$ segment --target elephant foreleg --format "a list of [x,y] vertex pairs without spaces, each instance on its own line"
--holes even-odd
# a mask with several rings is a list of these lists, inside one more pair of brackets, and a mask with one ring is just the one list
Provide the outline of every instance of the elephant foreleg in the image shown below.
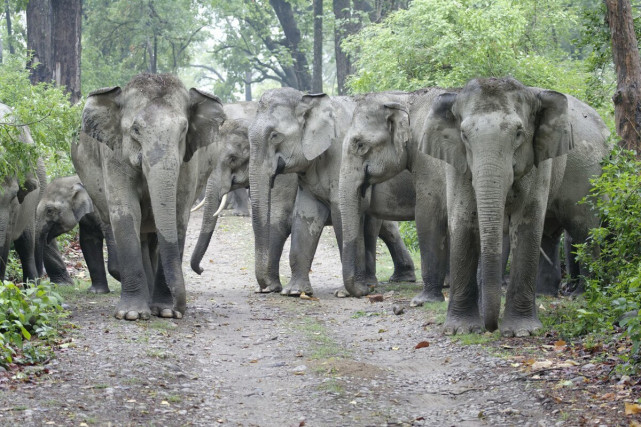
[[80,246],[88,268],[91,280],[91,285],[87,292],[98,293],[108,293],[110,292],[107,280],[104,261],[103,248],[103,234],[100,225],[90,218],[89,215],[85,215],[79,222],[79,234]]
[[35,242],[33,230],[28,227],[14,242],[14,246],[20,258],[23,271],[23,282],[27,284],[28,280],[32,282],[38,279],[38,274],[35,261]]
[[417,215],[416,220],[417,234],[419,238],[419,244],[421,255],[421,267],[423,286],[421,293],[413,298],[410,304],[412,306],[419,306],[427,302],[437,302],[444,301],[442,290],[448,267],[448,250],[447,223],[447,216],[442,208],[433,208],[428,215]]
[[548,295],[557,296],[561,280],[561,273],[559,251],[560,238],[563,231],[555,220],[553,225],[547,222],[541,240],[541,251],[536,282],[536,293],[540,295]]
[[101,227],[107,248],[107,253],[108,257],[107,266],[109,274],[116,280],[121,281],[120,269],[115,241],[112,230],[110,225],[103,223],[102,222]]
[[[364,237],[364,271],[362,272],[365,284],[370,287],[378,285],[378,281],[376,275],[376,250],[377,238],[382,224],[382,220],[377,219],[369,215],[365,215],[363,239]],[[357,276],[361,275],[358,270],[362,266],[357,265]],[[341,247],[342,243],[339,243],[339,247]]]
[[282,290],[280,294],[296,296],[304,292],[310,296],[313,292],[309,277],[312,262],[322,231],[330,215],[329,208],[317,200],[306,189],[298,189],[293,217],[290,254],[290,263],[292,275],[289,284]]

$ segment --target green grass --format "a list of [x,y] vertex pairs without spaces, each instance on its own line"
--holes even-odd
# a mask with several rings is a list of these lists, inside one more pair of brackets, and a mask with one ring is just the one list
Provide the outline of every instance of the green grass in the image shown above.
[[297,323],[293,325],[294,329],[300,332],[310,344],[308,358],[315,360],[334,358],[342,358],[349,357],[349,352],[341,345],[335,341],[329,336],[326,328],[314,319],[309,317],[304,317],[301,323]]
[[448,301],[444,301],[442,302],[437,302],[425,303],[422,307],[425,313],[426,317],[429,322],[434,324],[441,325],[445,322],[447,313]]
[[333,378],[329,378],[317,386],[317,390],[331,393],[342,394],[346,392],[344,388],[339,381]]
[[[387,247],[380,238],[377,242],[376,256],[377,268],[377,278],[382,282],[387,282],[393,273],[394,271],[394,267],[392,259]],[[415,266],[417,279],[421,277],[420,260],[420,251],[409,251]]]

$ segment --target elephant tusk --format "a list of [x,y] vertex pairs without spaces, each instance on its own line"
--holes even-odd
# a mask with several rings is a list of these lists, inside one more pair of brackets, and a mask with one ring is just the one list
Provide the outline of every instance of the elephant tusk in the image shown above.
[[198,210],[204,206],[206,198],[205,196],[196,206],[191,209],[191,212],[194,212]]
[[226,205],[227,201],[228,193],[225,193],[220,203],[220,205],[218,209],[213,215],[213,217],[217,217],[222,211]]
[[552,266],[554,266],[554,264],[548,256],[540,246],[540,252],[547,262]]

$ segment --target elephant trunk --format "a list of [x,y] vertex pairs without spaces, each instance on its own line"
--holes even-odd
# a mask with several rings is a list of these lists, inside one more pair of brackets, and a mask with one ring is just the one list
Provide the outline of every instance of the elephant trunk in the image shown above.
[[182,268],[182,250],[179,240],[177,225],[177,214],[176,197],[178,173],[180,162],[177,155],[176,158],[164,159],[163,165],[156,165],[151,167],[147,176],[151,201],[158,237],[158,244],[160,259],[166,282],[173,298],[174,309],[184,315],[186,308],[186,293]]
[[0,281],[4,280],[6,271],[6,265],[8,258],[9,251],[11,244],[9,233],[9,217],[8,212],[0,212]]
[[342,254],[342,259],[343,279],[345,288],[349,294],[356,297],[366,295],[368,290],[367,286],[363,285],[364,281],[359,276],[357,269],[360,260],[364,260],[364,247],[359,247],[363,244],[362,231],[364,227],[363,204],[363,196],[360,191],[364,184],[364,178],[362,174],[344,172],[349,165],[343,164],[341,172],[341,179],[339,185],[339,199],[341,215],[343,243]]
[[476,194],[481,250],[480,264],[481,270],[481,307],[485,328],[490,331],[498,329],[498,320],[500,311],[502,275],[503,271],[502,264],[502,248],[505,201],[507,191],[504,176],[500,173],[501,168],[497,166],[480,168],[483,172],[475,174],[474,185]]
[[271,211],[270,206],[272,186],[274,178],[271,171],[267,168],[261,165],[261,162],[250,157],[250,187],[252,211],[252,223],[255,239],[255,270],[256,278],[261,289],[266,289],[269,285],[269,261],[270,231]]
[[217,221],[217,217],[214,217],[214,213],[221,203],[219,186],[214,181],[214,179],[211,175],[207,183],[205,198],[205,202],[201,228],[197,243],[192,254],[190,262],[192,270],[199,274],[203,273],[203,269],[200,264],[210,243]]

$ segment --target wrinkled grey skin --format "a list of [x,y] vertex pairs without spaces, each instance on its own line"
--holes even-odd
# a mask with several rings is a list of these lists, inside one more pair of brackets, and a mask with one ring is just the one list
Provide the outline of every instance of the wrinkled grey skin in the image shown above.
[[[366,289],[363,279],[357,275],[354,267],[357,256],[360,222],[364,211],[369,211],[379,217],[399,220],[416,219],[417,234],[421,253],[421,263],[423,279],[423,291],[412,299],[411,306],[418,306],[426,302],[443,301],[442,287],[447,271],[447,213],[444,163],[423,153],[418,150],[424,123],[434,99],[445,91],[438,89],[426,89],[415,93],[387,92],[364,95],[356,98],[357,105],[344,141],[340,180],[340,204],[343,232],[343,276],[346,288]],[[411,218],[402,217],[403,212],[387,204],[380,204],[371,194],[381,190],[383,181],[388,185],[396,185],[394,193],[399,201],[401,196],[416,192],[401,202],[411,208]]]
[[65,284],[74,284],[66,269],[65,264],[57,247],[55,238],[79,225],[79,238],[80,246],[88,268],[91,280],[91,285],[88,291],[95,293],[108,293],[109,289],[104,265],[103,246],[103,240],[106,240],[108,252],[108,268],[111,275],[118,280],[120,279],[115,248],[115,242],[109,226],[103,223],[94,208],[90,197],[77,175],[66,177],[56,178],[49,183],[38,205],[36,212],[36,239],[35,254],[37,266],[43,264],[52,283]]
[[[586,238],[589,228],[597,224],[597,219],[585,204],[576,204],[590,189],[589,178],[600,173],[600,162],[609,150],[605,142],[608,132],[602,120],[593,109],[574,98],[557,92],[525,87],[514,79],[471,80],[458,94],[443,94],[435,102],[428,118],[420,148],[424,152],[447,162],[447,201],[450,235],[451,285],[448,312],[443,332],[451,334],[497,329],[501,302],[502,252],[503,225],[508,217],[512,256],[506,303],[500,330],[504,336],[527,336],[541,328],[535,305],[535,282],[539,259],[539,249],[545,221],[552,226],[554,220],[579,242]],[[477,289],[476,267],[479,262],[482,285]]]
[[151,314],[163,317],[183,318],[186,308],[186,296],[182,265],[185,236],[191,206],[204,187],[213,165],[209,150],[225,117],[220,100],[216,97],[196,89],[187,90],[176,76],[143,74],[133,78],[124,89],[117,87],[95,91],[89,95],[83,113],[82,131],[78,142],[72,145],[72,158],[77,171],[101,218],[110,223],[114,234],[121,273],[122,293],[115,311],[115,318],[131,320],[149,319]]
[[226,116],[226,121],[221,127],[216,142],[211,145],[210,150],[214,163],[212,171],[208,179],[205,195],[205,202],[200,232],[198,240],[191,257],[191,267],[196,273],[201,274],[203,270],[200,265],[215,229],[217,218],[213,216],[220,204],[224,195],[232,191],[245,188],[248,184],[249,143],[247,135],[247,128],[256,111],[257,104],[253,102],[241,102],[230,104],[225,104],[223,108]]
[[[200,275],[203,270],[200,264],[210,242],[217,220],[213,215],[219,206],[225,193],[238,189],[244,192],[249,183],[248,169],[250,145],[248,137],[248,127],[256,112],[257,102],[240,102],[223,106],[228,118],[220,129],[220,137],[211,148],[215,164],[207,183],[206,198],[200,235],[191,258],[191,268]],[[291,232],[292,214],[298,188],[298,179],[295,173],[278,176],[272,193],[271,241],[267,242],[263,241],[255,242],[256,254],[266,253],[267,257],[256,256],[255,267],[257,280],[260,285],[258,291],[264,290],[269,292],[282,290],[279,272],[279,264],[285,242]]]
[[247,189],[243,188],[239,188],[230,192],[228,195],[228,201],[226,209],[231,209],[233,215],[238,216],[249,216],[249,194]]
[[[39,276],[34,256],[35,240],[35,212],[40,196],[46,185],[46,175],[43,161],[37,158],[36,173],[26,172],[24,179],[20,181],[14,176],[8,176],[0,177],[0,281],[4,280],[9,252],[12,242],[20,258],[23,271],[23,282],[35,281]],[[12,112],[10,108],[4,104],[0,103],[0,122],[9,123],[13,121]],[[21,126],[19,138],[22,143],[33,144],[32,138],[27,126]]]
[[[269,265],[266,261],[272,253],[264,252],[271,245],[274,238],[271,228],[273,211],[271,202],[277,186],[273,184],[276,177],[283,173],[297,173],[299,186],[292,221],[290,260],[292,275],[290,283],[280,292],[285,295],[313,294],[313,290],[309,278],[309,271],[322,229],[326,225],[333,224],[340,249],[342,243],[338,188],[342,140],[349,124],[355,102],[345,97],[331,98],[325,94],[307,95],[290,88],[281,88],[266,92],[261,98],[256,116],[249,129],[251,149],[249,172],[253,224],[256,243],[256,255],[257,265]],[[371,283],[375,283],[375,243],[382,222],[368,215],[365,224],[364,238],[366,249],[358,261],[357,267],[366,266],[363,274]],[[415,280],[413,265],[400,237],[385,242],[396,245],[389,248],[395,263],[395,279],[400,280]],[[348,295],[359,296],[369,293],[369,287],[361,289],[350,289],[338,291],[340,296]],[[259,286],[267,291],[279,291],[280,283],[261,283],[259,278]],[[385,233],[399,236],[396,224],[386,224]],[[394,192],[380,192],[381,198]],[[262,274],[257,269],[257,278]]]

